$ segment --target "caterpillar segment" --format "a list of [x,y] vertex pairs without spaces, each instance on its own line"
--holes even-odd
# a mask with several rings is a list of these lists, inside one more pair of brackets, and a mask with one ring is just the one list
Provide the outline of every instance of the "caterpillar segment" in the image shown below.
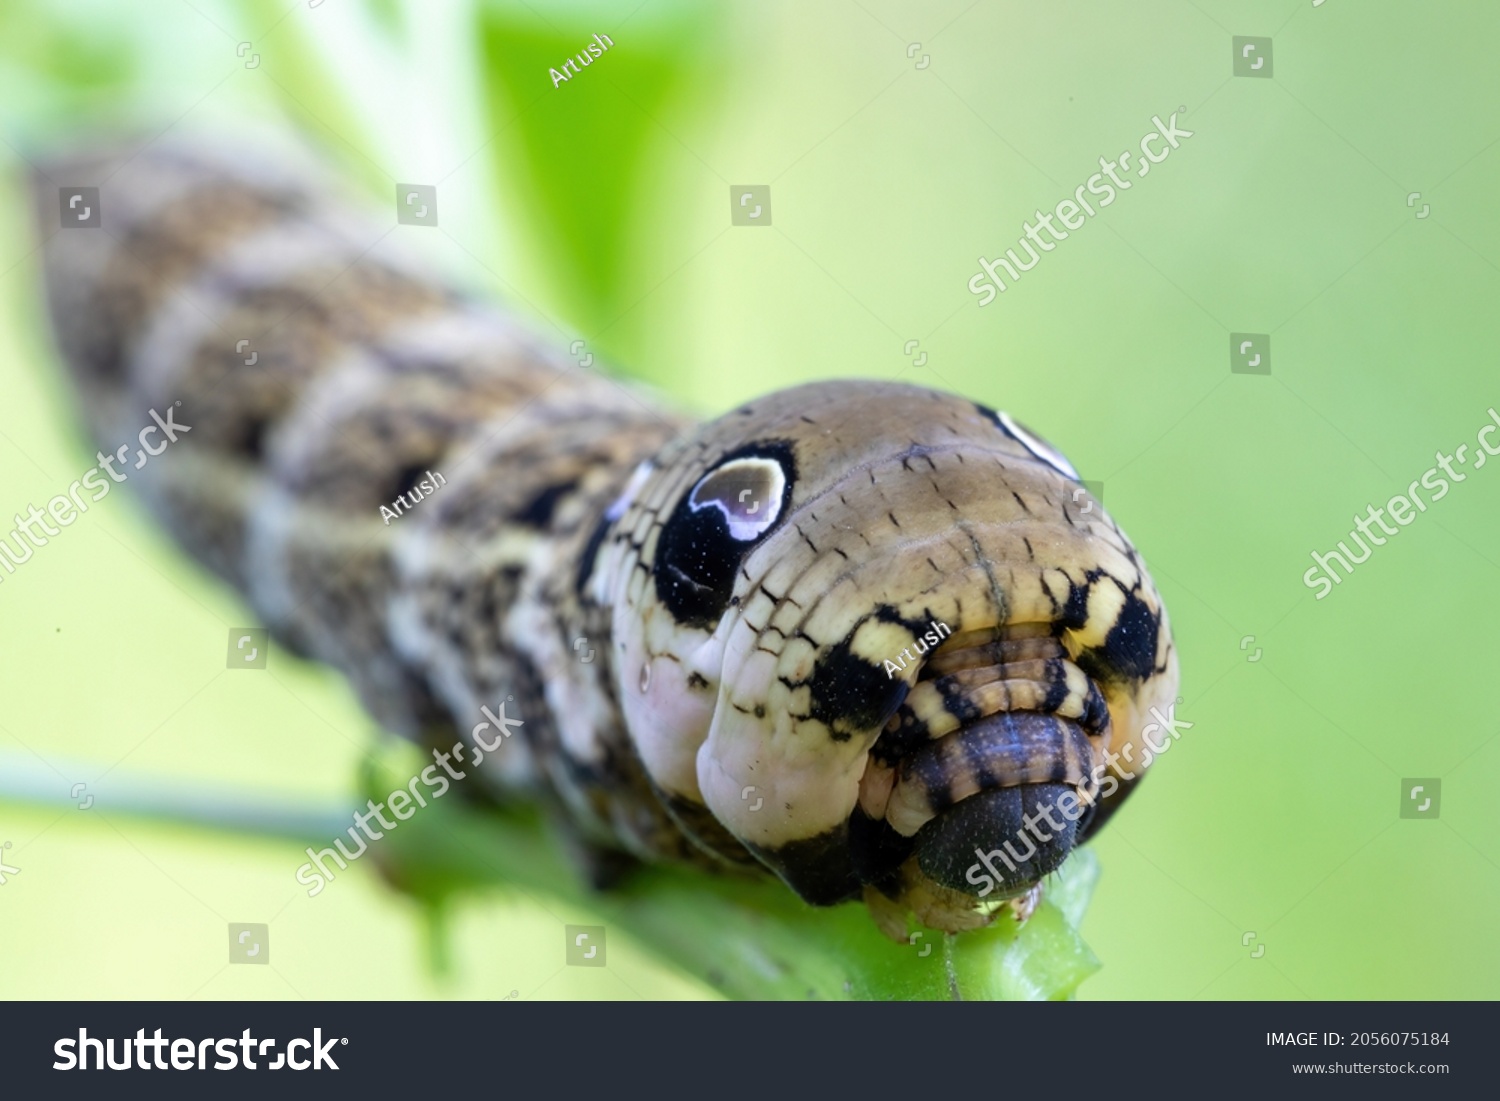
[[[42,166],[35,189],[50,313],[86,419],[104,452],[168,405],[190,431],[130,478],[184,549],[241,592],[283,645],[342,670],[381,725],[432,745],[466,742],[488,797],[542,799],[601,866],[627,859],[776,875],[813,905],[863,898],[881,929],[904,941],[909,918],[951,933],[991,922],[1006,905],[1024,917],[1045,878],[1125,800],[1151,758],[1142,732],[1177,696],[1177,663],[1165,610],[1138,552],[1055,449],[1008,416],[955,395],[877,381],[822,382],[779,391],[699,426],[564,356],[502,312],[451,287],[397,250],[391,219],[357,217],[319,170],[294,158],[254,160],[201,145],[168,142],[57,159]],[[58,231],[56,187],[99,186],[103,227]],[[500,704],[524,721],[496,750],[477,733]],[[1014,854],[993,875],[975,876],[981,855]]]

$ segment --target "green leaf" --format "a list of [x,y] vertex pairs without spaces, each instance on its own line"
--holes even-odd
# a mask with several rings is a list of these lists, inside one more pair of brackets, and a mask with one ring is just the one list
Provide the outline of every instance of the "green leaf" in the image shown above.
[[[588,333],[615,319],[622,308],[629,278],[628,265],[643,209],[653,141],[661,141],[688,84],[703,91],[698,59],[720,16],[712,6],[671,3],[634,16],[623,29],[618,6],[577,2],[539,10],[531,5],[492,0],[479,8],[478,33],[486,124],[497,138],[486,147],[498,176],[524,198],[531,244],[556,284],[559,305]],[[596,32],[618,41],[560,84],[548,75],[586,47]]]
[[[546,897],[552,907],[581,907],[604,915],[612,931],[622,932],[669,964],[733,999],[905,1000],[1066,1000],[1100,964],[1076,931],[1099,873],[1093,852],[1078,851],[1048,883],[1044,900],[1024,927],[1004,913],[991,927],[951,937],[916,929],[909,944],[895,944],[880,933],[862,903],[823,909],[808,906],[778,881],[661,867],[641,868],[610,892],[596,892],[585,885],[568,853],[540,814],[527,809],[493,809],[451,797],[433,801],[370,850],[388,880],[430,906],[438,924],[433,958],[443,958],[441,922],[455,901],[468,893],[503,888]],[[368,778],[368,793],[376,800],[403,784],[401,771],[378,766]]]

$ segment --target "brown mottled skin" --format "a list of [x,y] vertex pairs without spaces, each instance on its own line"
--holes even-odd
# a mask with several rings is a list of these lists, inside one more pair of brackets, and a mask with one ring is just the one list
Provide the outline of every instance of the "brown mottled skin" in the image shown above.
[[[191,431],[129,479],[188,552],[241,591],[282,644],[344,671],[377,721],[411,738],[471,742],[483,708],[506,703],[525,725],[477,770],[491,796],[543,798],[595,852],[773,872],[815,904],[863,896],[885,931],[904,940],[907,914],[952,932],[992,921],[1001,899],[1025,910],[1043,877],[1106,818],[1134,785],[1103,775],[1106,749],[1140,763],[1149,711],[1176,698],[1177,666],[1163,604],[1131,543],[1045,442],[973,401],[913,387],[873,382],[825,382],[772,394],[697,428],[534,338],[503,313],[467,299],[399,254],[391,218],[352,218],[317,171],[298,162],[163,144],[54,159],[35,179],[47,292],[57,340],[100,448],[113,448],[168,405]],[[987,899],[964,882],[963,869],[1063,791],[1098,806]],[[100,186],[103,228],[59,230],[57,186]]]

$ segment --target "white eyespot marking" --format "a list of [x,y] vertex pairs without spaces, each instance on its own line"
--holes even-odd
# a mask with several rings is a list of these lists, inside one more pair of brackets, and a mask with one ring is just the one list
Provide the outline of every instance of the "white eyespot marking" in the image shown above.
[[759,456],[730,460],[716,468],[698,482],[689,497],[689,506],[695,512],[716,507],[724,517],[730,537],[739,542],[749,542],[761,537],[775,522],[781,509],[786,480],[785,472],[777,461]]
[[649,459],[640,463],[632,474],[618,499],[610,505],[605,514],[606,521],[611,522],[619,519],[629,507],[640,490],[654,470],[654,465]]
[[1006,432],[1025,446],[1035,457],[1049,465],[1072,480],[1079,481],[1079,475],[1070,462],[1059,452],[1036,435],[1016,422],[1009,414],[1002,411],[996,414],[1002,426]]

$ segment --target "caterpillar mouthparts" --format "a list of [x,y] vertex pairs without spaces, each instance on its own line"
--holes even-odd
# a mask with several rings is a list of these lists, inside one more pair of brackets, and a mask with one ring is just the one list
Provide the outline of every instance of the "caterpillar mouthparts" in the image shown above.
[[1096,684],[1070,658],[1049,624],[1019,624],[964,632],[945,641],[927,656],[914,685],[875,743],[862,784],[854,844],[860,849],[861,879],[891,901],[915,895],[927,902],[919,917],[931,925],[984,923],[979,901],[1023,898],[1060,865],[1090,828],[1100,784],[1096,771],[1110,737],[1110,712]]

